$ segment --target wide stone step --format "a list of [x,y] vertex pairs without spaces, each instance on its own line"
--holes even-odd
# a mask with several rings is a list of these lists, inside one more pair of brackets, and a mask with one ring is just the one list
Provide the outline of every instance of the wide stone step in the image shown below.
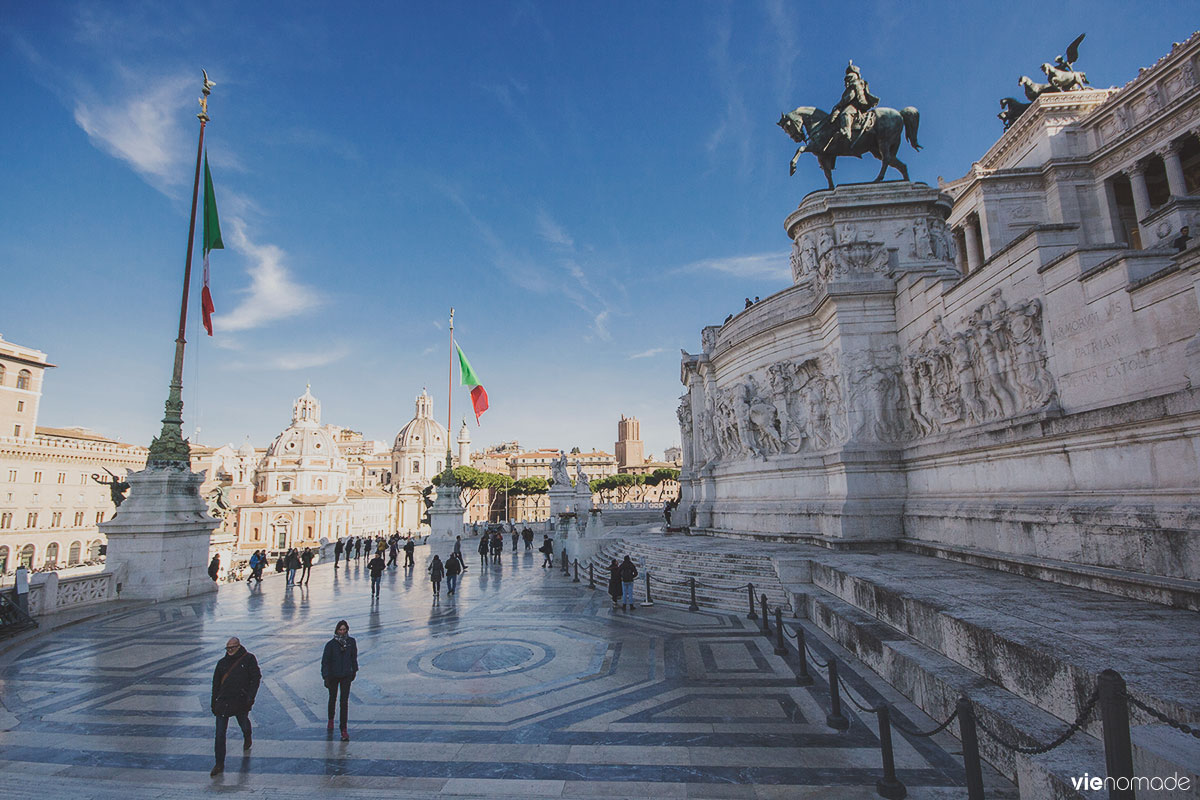
[[[812,584],[888,627],[1064,721],[1075,721],[1105,668],[1115,669],[1126,679],[1130,695],[1175,720],[1194,723],[1200,716],[1200,708],[1196,708],[1195,675],[1168,668],[1148,657],[1144,648],[1157,648],[1165,655],[1174,655],[1177,649],[1200,638],[1194,614],[1151,606],[1139,601],[1116,599],[1082,590],[1041,583],[1035,590],[1061,596],[1064,615],[1071,603],[1090,625],[1111,627],[1110,643],[1122,642],[1116,631],[1121,619],[1093,618],[1088,602],[1098,611],[1112,603],[1128,603],[1122,619],[1176,619],[1175,637],[1161,642],[1133,643],[1132,649],[1100,649],[1088,639],[1063,636],[1053,627],[1039,625],[1038,614],[1051,614],[1046,609],[1013,609],[1009,597],[982,581],[1004,584],[1008,576],[980,576],[979,597],[990,591],[995,599],[967,601],[956,595],[931,589],[928,582],[919,584],[861,566],[813,560]],[[1134,707],[1132,717],[1134,724],[1154,724],[1153,717]],[[1087,732],[1099,737],[1099,720],[1090,722]]]

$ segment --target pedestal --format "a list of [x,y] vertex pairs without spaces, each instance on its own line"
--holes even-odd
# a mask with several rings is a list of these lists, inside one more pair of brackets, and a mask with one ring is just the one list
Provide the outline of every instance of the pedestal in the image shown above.
[[107,566],[115,573],[121,599],[145,599],[158,601],[207,593],[216,589],[207,573],[211,535],[221,522],[207,514],[207,505],[198,492],[205,475],[192,472],[186,464],[150,465],[140,472],[130,472],[126,479],[130,485],[129,495],[113,518],[98,527],[107,538]]
[[429,540],[431,544],[444,541],[453,542],[456,537],[464,534],[464,508],[461,502],[460,491],[458,486],[439,487],[433,506],[429,510],[430,524],[431,528]]
[[549,488],[550,508],[550,520],[558,520],[563,513],[575,513],[574,490],[571,485],[561,486],[554,484]]

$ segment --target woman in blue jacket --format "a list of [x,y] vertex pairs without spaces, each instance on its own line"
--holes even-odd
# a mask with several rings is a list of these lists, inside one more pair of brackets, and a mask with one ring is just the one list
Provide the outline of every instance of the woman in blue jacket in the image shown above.
[[345,620],[340,620],[335,627],[335,635],[325,646],[322,659],[321,672],[324,683],[329,692],[328,705],[328,725],[327,730],[332,731],[334,726],[334,713],[339,692],[341,697],[340,728],[342,741],[349,741],[348,728],[348,703],[351,684],[358,670],[357,647],[356,640],[348,635],[349,627]]

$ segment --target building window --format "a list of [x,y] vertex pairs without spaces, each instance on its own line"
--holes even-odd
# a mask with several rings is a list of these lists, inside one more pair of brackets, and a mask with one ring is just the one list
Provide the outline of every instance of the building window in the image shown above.
[[18,470],[8,470],[8,482],[16,482],[18,478]]
[[85,472],[80,475],[80,485],[87,485],[88,480],[88,476]]
[[63,472],[58,473],[57,483],[61,485],[66,483],[66,479],[67,473]]
[[289,480],[281,480],[280,485],[280,491],[285,492],[291,491],[292,487],[292,482]]
[[58,543],[50,543],[46,549],[44,560],[44,566],[49,567],[56,566],[57,562],[59,547]]
[[21,424],[15,424],[13,430],[13,437],[21,437]]
[[[0,575],[8,573],[8,563],[10,556],[10,551],[8,546],[0,546]],[[0,374],[1,376],[3,371],[0,367]]]
[[18,561],[19,566],[23,566],[27,569],[31,569],[35,553],[35,549],[33,544],[28,544],[22,548],[19,554]]
[[11,529],[12,525],[13,514],[10,512],[0,513],[0,529]]
[[84,511],[76,511],[74,517],[74,527],[82,527],[84,523]]
[[61,527],[62,517],[62,512],[57,511],[52,513],[50,527],[55,528]]
[[412,463],[412,473],[417,475],[420,471],[420,465],[419,460],[414,459]]
[[71,544],[68,553],[68,566],[70,566],[78,564],[80,560],[81,548],[81,542],[77,541]]
[[16,408],[17,412],[24,412],[24,400],[18,400]]
[[96,513],[95,522],[98,524],[104,522],[104,511],[99,511]]
[[4,366],[0,364],[0,385],[3,385],[6,370]]
[[29,370],[23,369],[18,374],[16,389],[29,390],[32,374]]
[[440,473],[442,470],[442,462],[438,461],[437,460],[435,468],[435,471]]
[[88,560],[95,561],[99,559],[101,554],[100,549],[102,545],[101,540],[97,539],[89,543],[88,550]]
[[42,482],[42,471],[35,471],[33,474],[33,483],[38,483]]
[[38,512],[29,512],[27,515],[27,521],[26,528],[33,529],[37,527],[38,516]]

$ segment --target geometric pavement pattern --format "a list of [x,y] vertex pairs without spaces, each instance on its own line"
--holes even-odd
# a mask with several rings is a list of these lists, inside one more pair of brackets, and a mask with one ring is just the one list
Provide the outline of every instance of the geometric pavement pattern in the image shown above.
[[[365,561],[314,567],[309,586],[287,589],[275,574],[260,586],[224,585],[213,595],[111,613],[34,637],[0,655],[0,797],[188,797],[212,790],[282,798],[335,795],[341,797],[622,797],[873,798],[881,764],[875,720],[842,700],[849,730],[836,732],[824,724],[830,701],[827,685],[796,686],[793,653],[784,658],[745,616],[657,605],[628,612],[613,610],[602,585],[594,592],[541,565],[541,554],[522,550],[484,567],[471,559],[458,593],[433,599],[425,570],[430,553],[421,546],[415,570],[388,569],[379,601],[370,599]],[[232,634],[258,657],[264,678],[252,715],[254,750],[243,759],[239,729],[231,723],[225,775],[210,779],[214,719],[208,709],[212,670]],[[897,773],[912,798],[964,798],[961,760],[952,737],[914,738],[893,730]],[[349,743],[325,731],[326,691],[318,674],[322,649],[340,618],[347,619],[360,650],[360,672],[352,687]],[[929,729],[931,721],[852,659],[842,677],[863,702],[891,701],[902,725]],[[990,771],[988,797],[1016,797],[1013,787]],[[809,643],[824,660],[832,643],[809,627]]]

